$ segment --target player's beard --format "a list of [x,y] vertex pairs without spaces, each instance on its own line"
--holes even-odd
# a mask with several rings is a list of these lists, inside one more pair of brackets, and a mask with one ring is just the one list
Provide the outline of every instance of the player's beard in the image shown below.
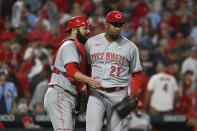
[[120,35],[115,35],[109,34],[109,36],[112,40],[116,40],[120,38]]
[[81,44],[85,44],[88,38],[86,38],[90,35],[88,34],[87,34],[84,36],[82,35],[79,29],[77,29],[77,36],[76,34],[77,39]]

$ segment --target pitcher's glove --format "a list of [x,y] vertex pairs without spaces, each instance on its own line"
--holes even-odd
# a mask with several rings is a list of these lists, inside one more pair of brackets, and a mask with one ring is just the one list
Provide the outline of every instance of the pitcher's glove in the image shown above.
[[75,110],[78,115],[78,113],[82,113],[86,112],[87,104],[88,100],[88,96],[86,92],[86,90],[81,90],[76,99],[76,105]]
[[129,96],[126,96],[121,102],[117,104],[113,107],[118,114],[121,119],[122,119],[129,115],[131,111],[132,111],[136,108],[138,104],[138,100],[136,96],[133,94]]

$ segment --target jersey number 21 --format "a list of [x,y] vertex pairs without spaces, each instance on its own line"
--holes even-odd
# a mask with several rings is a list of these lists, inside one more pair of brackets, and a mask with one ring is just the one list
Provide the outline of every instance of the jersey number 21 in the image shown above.
[[120,67],[111,66],[110,76],[117,76],[118,78],[120,71]]

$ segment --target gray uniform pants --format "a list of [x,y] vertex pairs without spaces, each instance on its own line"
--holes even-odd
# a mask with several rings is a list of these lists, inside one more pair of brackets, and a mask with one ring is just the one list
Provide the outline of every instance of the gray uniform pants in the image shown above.
[[51,120],[53,127],[55,131],[73,131],[74,129],[74,117],[73,113],[75,105],[75,97],[70,94],[69,93],[64,91],[64,89],[56,86],[53,88],[48,88],[48,89],[45,95],[44,102],[44,107],[47,112],[47,113]]
[[112,106],[116,104],[122,100],[126,95],[127,91],[125,90],[117,91],[109,93],[107,93],[103,91],[92,89],[91,90],[87,106],[86,123],[86,131],[101,131],[102,127],[103,127],[103,123],[105,115],[106,113],[107,119],[107,131],[122,131],[123,127],[123,120],[120,120],[120,119],[115,111],[112,110]]

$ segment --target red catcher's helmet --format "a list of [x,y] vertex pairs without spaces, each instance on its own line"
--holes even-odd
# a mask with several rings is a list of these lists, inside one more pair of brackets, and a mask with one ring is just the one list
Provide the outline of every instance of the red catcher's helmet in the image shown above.
[[88,20],[87,17],[83,16],[77,16],[72,18],[68,21],[67,30],[68,30],[75,27],[80,26],[89,26]]

